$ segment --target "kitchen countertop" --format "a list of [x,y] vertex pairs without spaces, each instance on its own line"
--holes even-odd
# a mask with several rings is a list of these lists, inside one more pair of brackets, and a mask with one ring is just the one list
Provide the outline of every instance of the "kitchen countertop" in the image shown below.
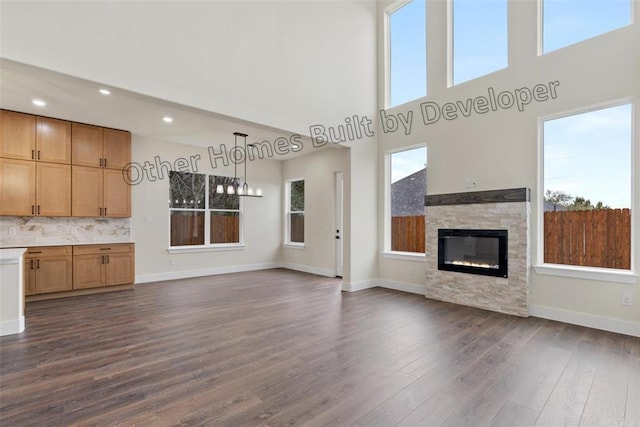
[[135,241],[104,241],[102,242],[85,242],[63,243],[39,243],[33,244],[23,245],[19,247],[10,246],[6,247],[0,247],[0,250],[10,250],[19,248],[44,247],[70,246],[102,245],[125,244],[135,244]]

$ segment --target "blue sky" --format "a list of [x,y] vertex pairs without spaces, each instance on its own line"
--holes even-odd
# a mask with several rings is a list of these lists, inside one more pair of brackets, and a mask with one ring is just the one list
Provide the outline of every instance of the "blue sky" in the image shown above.
[[391,183],[395,182],[422,169],[426,166],[427,158],[427,150],[425,146],[420,148],[416,148],[391,154]]
[[[545,189],[562,190],[572,195],[589,198],[594,204],[599,200],[612,207],[630,207],[632,114],[630,104],[546,122],[544,126],[545,148]],[[453,0],[453,83],[458,84],[507,67],[507,0]],[[392,13],[389,19],[390,35],[391,107],[426,96],[426,13],[424,0],[414,0]],[[631,0],[544,0],[542,37],[544,54],[627,25],[631,22]],[[392,155],[392,182],[423,168],[427,150],[423,151],[409,151]]]
[[599,200],[613,208],[629,208],[631,199],[631,145],[632,109],[630,104],[618,106],[544,122],[544,189],[562,190],[575,197],[579,196],[589,199],[595,205]]

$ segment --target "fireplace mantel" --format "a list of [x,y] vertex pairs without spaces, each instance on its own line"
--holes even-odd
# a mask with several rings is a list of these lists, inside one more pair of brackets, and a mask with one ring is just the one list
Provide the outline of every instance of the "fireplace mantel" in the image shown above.
[[[513,188],[496,190],[431,195],[425,196],[426,232],[426,276],[425,297],[526,317],[529,313],[530,225],[530,188]],[[508,230],[509,241],[508,250],[508,278],[482,276],[438,269],[438,229],[495,229]]]
[[509,189],[482,191],[429,195],[425,196],[425,206],[441,206],[466,204],[497,203],[530,202],[530,188],[514,188]]

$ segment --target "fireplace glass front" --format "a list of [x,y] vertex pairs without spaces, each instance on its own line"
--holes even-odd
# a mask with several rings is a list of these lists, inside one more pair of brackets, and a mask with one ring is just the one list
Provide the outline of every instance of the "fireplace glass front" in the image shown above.
[[438,269],[443,270],[508,278],[507,257],[507,240],[508,234],[507,230],[482,230],[460,229],[438,229]]

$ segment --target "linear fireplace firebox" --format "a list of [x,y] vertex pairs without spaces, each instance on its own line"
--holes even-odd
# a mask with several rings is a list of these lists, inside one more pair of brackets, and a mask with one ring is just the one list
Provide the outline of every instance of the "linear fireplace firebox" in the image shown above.
[[449,229],[438,229],[438,269],[458,272],[508,278],[508,265],[507,252],[508,230]]

